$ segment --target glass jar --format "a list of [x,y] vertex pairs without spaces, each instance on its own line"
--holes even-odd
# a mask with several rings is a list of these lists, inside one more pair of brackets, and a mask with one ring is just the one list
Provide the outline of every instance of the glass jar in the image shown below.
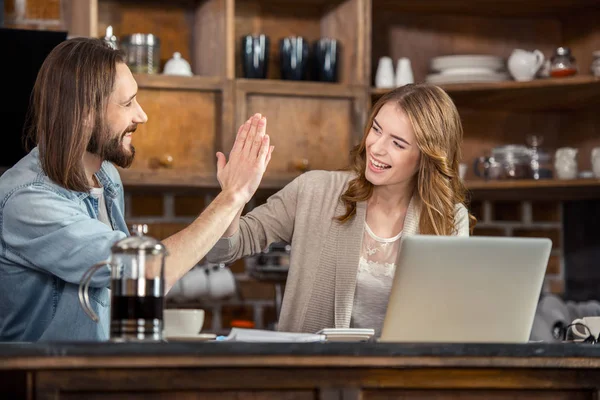
[[550,67],[550,77],[563,77],[572,76],[578,73],[578,69],[576,63],[576,61],[572,55],[570,49],[566,47],[558,47],[555,52],[551,58]]
[[596,77],[600,77],[600,50],[599,50],[592,52],[593,57],[593,61],[591,65],[591,71],[592,75]]
[[532,179],[531,153],[528,147],[521,145],[506,145],[493,148],[490,157],[480,157],[475,159],[474,170],[476,176],[486,179],[496,180],[511,179]]
[[159,38],[152,34],[135,33],[124,37],[121,42],[121,49],[125,52],[127,64],[133,73],[140,73],[155,74],[159,73],[160,65],[160,42]]
[[540,179],[549,179],[553,177],[552,156],[541,147],[544,140],[543,136],[531,134],[532,135],[527,135],[526,140],[530,149],[532,178],[537,180]]

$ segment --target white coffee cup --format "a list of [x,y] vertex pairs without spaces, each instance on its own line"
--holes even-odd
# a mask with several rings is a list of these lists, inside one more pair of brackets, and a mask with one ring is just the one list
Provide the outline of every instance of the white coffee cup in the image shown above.
[[163,317],[164,327],[164,334],[166,337],[173,336],[187,336],[199,334],[203,326],[205,313],[203,309],[165,309]]
[[[585,339],[590,336],[590,334],[597,338],[600,333],[600,317],[586,317],[574,320],[572,323],[571,330],[574,336],[580,339]],[[589,329],[585,329],[586,326]]]

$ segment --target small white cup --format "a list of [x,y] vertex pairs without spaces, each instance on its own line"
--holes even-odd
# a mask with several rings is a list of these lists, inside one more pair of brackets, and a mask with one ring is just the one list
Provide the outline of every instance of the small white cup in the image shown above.
[[166,337],[173,336],[187,336],[199,334],[203,326],[205,313],[203,309],[165,309],[163,318],[164,326],[164,334]]
[[414,83],[414,78],[410,58],[403,57],[398,60],[395,78],[397,87],[403,86],[407,84],[411,84]]
[[591,160],[593,173],[595,177],[600,179],[600,147],[596,147],[592,149],[591,154]]
[[393,60],[389,56],[384,56],[379,59],[375,80],[375,84],[377,88],[393,88],[395,84],[395,75],[394,71]]
[[459,166],[459,176],[461,180],[464,180],[466,175],[467,169],[468,168],[467,164],[463,163],[460,163]]
[[571,324],[581,324],[586,325],[588,329],[580,325],[573,325],[571,328],[572,333],[576,338],[583,339],[587,338],[591,333],[596,339],[600,333],[600,317],[585,317],[583,318],[574,320]]

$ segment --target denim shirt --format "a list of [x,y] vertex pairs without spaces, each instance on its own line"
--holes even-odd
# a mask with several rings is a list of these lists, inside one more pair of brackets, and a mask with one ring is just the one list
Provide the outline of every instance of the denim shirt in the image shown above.
[[84,311],[78,300],[78,286],[83,275],[94,264],[109,259],[111,246],[117,241],[130,235],[124,217],[124,194],[118,171],[112,164],[104,161],[96,176],[104,188],[104,195],[112,230],[98,219],[98,200],[88,193],[67,190],[51,181],[40,167],[38,148],[34,149],[0,177],[0,341],[96,341],[109,339],[110,303],[110,267],[102,268],[94,274],[89,288],[90,302],[99,319],[98,323],[91,320]]

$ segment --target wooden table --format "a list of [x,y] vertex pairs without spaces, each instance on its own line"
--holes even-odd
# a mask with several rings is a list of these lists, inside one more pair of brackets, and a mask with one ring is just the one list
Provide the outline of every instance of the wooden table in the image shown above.
[[525,345],[475,344],[454,344],[442,345],[370,343],[247,343],[213,342],[209,343],[166,343],[118,344],[114,343],[48,344],[0,344],[0,398],[51,399],[184,399],[319,399],[323,400],[428,399],[600,399],[600,347],[580,344],[529,344]]

